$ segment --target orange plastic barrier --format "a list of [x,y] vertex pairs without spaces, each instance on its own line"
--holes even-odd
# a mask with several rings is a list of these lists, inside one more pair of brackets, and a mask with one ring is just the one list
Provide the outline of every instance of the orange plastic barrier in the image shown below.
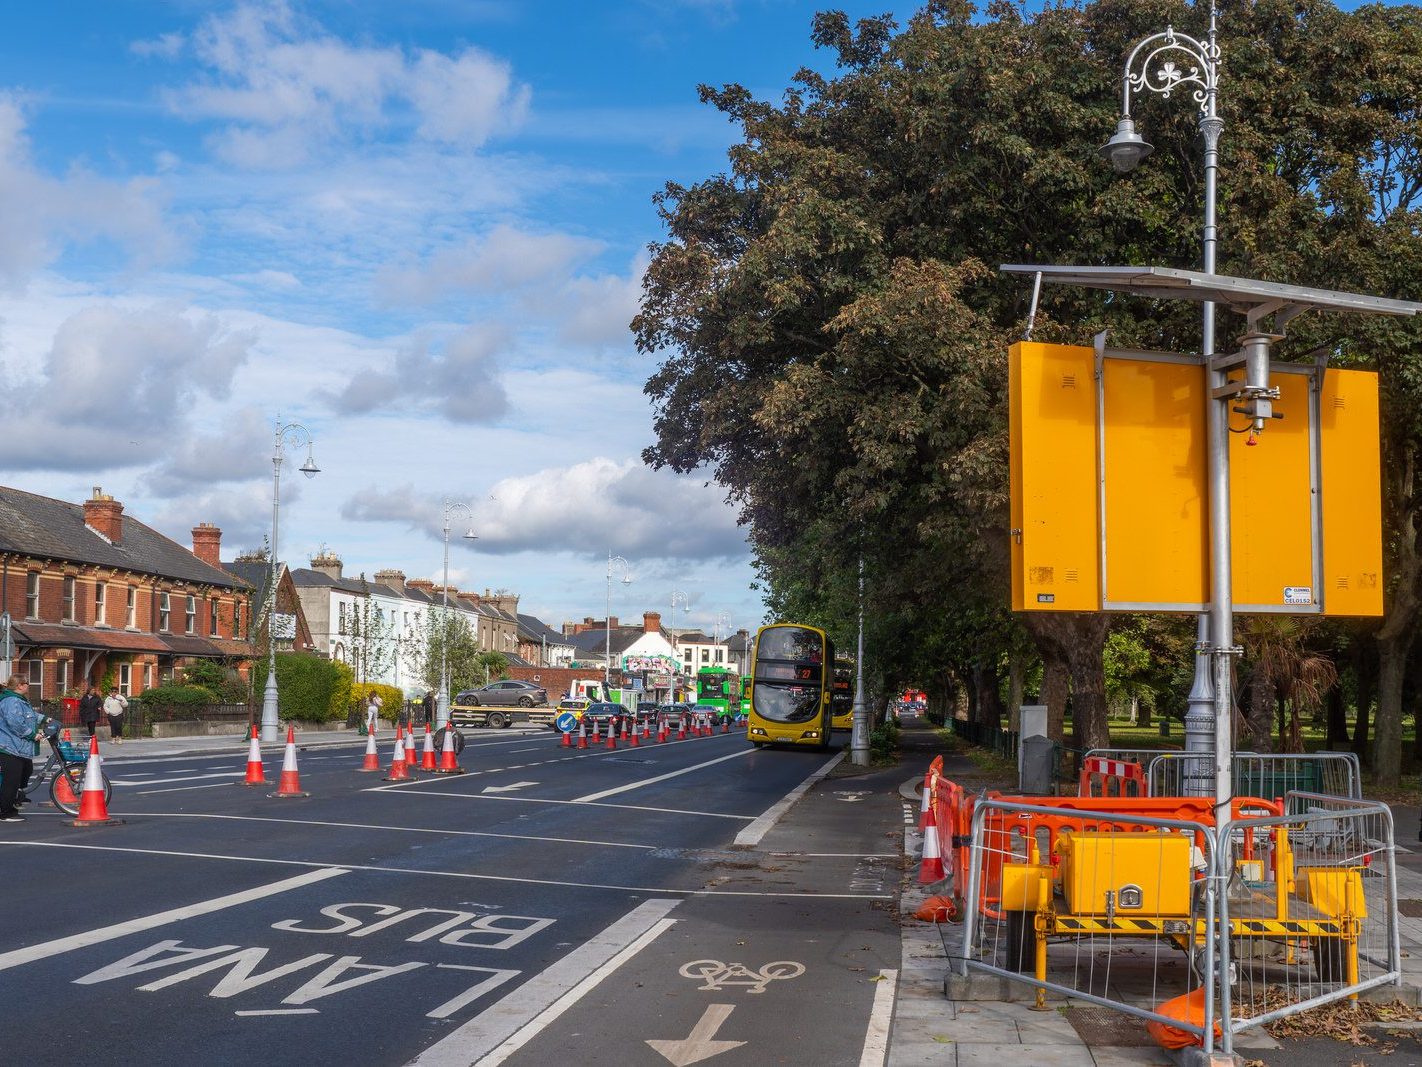
[[1143,767],[1137,762],[1101,757],[1087,757],[1083,762],[1079,778],[1079,797],[1144,797],[1148,792]]

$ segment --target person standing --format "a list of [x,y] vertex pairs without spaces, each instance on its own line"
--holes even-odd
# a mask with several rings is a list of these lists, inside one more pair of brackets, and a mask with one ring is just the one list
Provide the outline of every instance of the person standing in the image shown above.
[[37,739],[49,718],[35,711],[28,701],[28,682],[19,676],[11,676],[0,693],[0,822],[20,822],[25,820],[18,814],[17,803],[21,789],[27,784],[33,769],[33,757],[39,753]]
[[103,701],[103,709],[110,726],[112,739],[115,744],[121,744],[124,724],[124,716],[128,706],[128,699],[120,693],[117,687],[111,687],[108,697]]
[[378,726],[379,715],[383,702],[377,693],[371,692],[366,715],[367,734],[374,733]]
[[435,698],[432,690],[426,692],[422,700],[423,715],[425,723],[433,724],[435,717]]
[[79,702],[79,715],[80,721],[87,731],[87,736],[91,738],[95,736],[96,725],[103,706],[103,701],[93,684],[89,684]]

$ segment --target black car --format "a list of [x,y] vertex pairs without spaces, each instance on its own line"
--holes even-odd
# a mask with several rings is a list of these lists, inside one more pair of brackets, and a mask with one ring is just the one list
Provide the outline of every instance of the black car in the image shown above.
[[630,720],[631,713],[621,704],[606,702],[594,702],[587,707],[582,720],[587,723],[590,732],[594,724],[599,724],[605,730],[610,724],[613,729],[619,729],[624,719]]
[[533,683],[517,680],[502,680],[471,690],[459,692],[455,703],[465,706],[503,705],[525,707],[544,706],[548,703],[546,689]]
[[658,722],[661,710],[661,706],[654,702],[643,701],[637,703],[635,712],[637,724],[646,722],[655,726]]

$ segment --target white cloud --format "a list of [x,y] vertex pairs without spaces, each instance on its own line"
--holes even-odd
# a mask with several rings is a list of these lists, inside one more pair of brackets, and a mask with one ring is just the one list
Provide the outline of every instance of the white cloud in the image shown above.
[[600,242],[563,233],[532,234],[501,223],[481,237],[470,237],[462,246],[437,251],[423,267],[405,269],[386,269],[376,278],[377,291],[389,300],[415,304],[429,304],[451,293],[476,293],[514,290],[533,285],[543,286],[564,279],[576,264],[595,255],[603,248]]
[[186,37],[181,32],[170,32],[153,39],[136,41],[130,45],[130,49],[134,54],[147,58],[173,59],[180,55],[186,44]]
[[245,481],[269,477],[273,427],[262,413],[252,406],[211,419],[199,417],[189,433],[167,443],[158,465],[140,478],[140,485],[147,492],[162,498],[178,497],[215,484]]
[[[635,460],[620,461],[601,456],[569,467],[549,469],[497,481],[486,497],[473,504],[472,528],[478,536],[476,551],[496,555],[566,552],[582,556],[597,555],[611,546],[629,558],[698,560],[739,558],[746,554],[745,539],[719,485],[706,485],[704,479],[651,470]],[[347,499],[340,508],[342,517],[352,521],[399,523],[439,539],[442,532],[442,511],[438,502],[408,486],[387,490],[371,488]]]
[[107,304],[88,307],[68,317],[57,330],[35,380],[12,383],[33,399],[16,407],[8,417],[4,464],[11,469],[105,470],[148,463],[167,455],[175,435],[184,432],[194,409],[207,401],[221,401],[229,395],[235,371],[247,358],[254,335],[227,329],[219,318],[158,307],[129,309]]
[[249,167],[286,167],[302,163],[333,142],[359,140],[398,124],[410,127],[414,139],[473,149],[498,133],[518,126],[527,114],[530,90],[515,82],[510,65],[473,47],[454,53],[349,44],[327,33],[317,22],[300,16],[283,0],[262,3],[242,3],[224,15],[210,17],[191,38],[191,50],[208,71],[207,78],[169,93],[168,106],[185,118],[226,123],[212,138],[213,149],[227,161]]
[[320,395],[341,414],[366,414],[374,412],[398,412],[408,415],[433,412],[458,423],[490,423],[505,415],[508,406],[506,392],[498,377],[498,355],[509,343],[508,333],[499,326],[472,326],[440,341],[421,336],[400,347],[389,364],[354,372],[340,391],[324,390]]
[[576,277],[567,283],[557,304],[560,320],[558,336],[565,341],[593,346],[630,344],[632,340],[630,325],[638,311],[642,288],[642,280],[650,261],[644,252],[638,256],[627,275],[608,274]]
[[231,275],[230,280],[237,283],[260,288],[279,290],[298,290],[302,288],[302,283],[295,275],[287,271],[265,269],[256,272]]
[[124,182],[109,181],[75,165],[63,178],[52,178],[40,172],[33,162],[23,109],[16,98],[0,95],[0,284],[21,289],[35,271],[55,261],[67,246],[109,239],[126,248],[137,261],[147,264],[165,259],[175,251],[176,240],[163,221],[160,190],[152,179],[137,178]]

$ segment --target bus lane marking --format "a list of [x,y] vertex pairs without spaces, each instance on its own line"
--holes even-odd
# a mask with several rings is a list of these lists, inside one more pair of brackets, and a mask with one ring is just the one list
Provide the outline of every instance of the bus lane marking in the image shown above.
[[875,993],[859,1067],[883,1067],[886,1058],[892,1013],[895,1000],[898,971],[894,969],[881,969],[876,984]]
[[756,846],[782,816],[815,784],[829,774],[846,755],[843,749],[768,809],[737,835],[733,844],[740,846]]
[[754,753],[755,749],[745,749],[730,754],[661,775],[605,790],[574,799],[571,803],[582,804],[595,802],[623,793],[648,786],[734,759],[745,757]]
[[346,867],[326,866],[319,869],[259,887],[77,934],[0,954],[0,970],[7,969],[185,920],[194,917],[212,913],[297,889],[348,873]]

